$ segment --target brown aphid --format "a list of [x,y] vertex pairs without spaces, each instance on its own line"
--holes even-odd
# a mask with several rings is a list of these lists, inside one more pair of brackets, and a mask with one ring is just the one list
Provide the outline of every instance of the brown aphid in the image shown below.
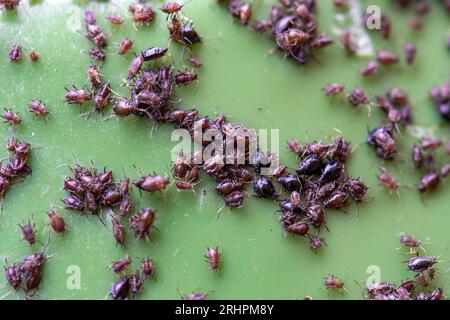
[[152,227],[155,220],[156,214],[152,209],[148,208],[144,208],[139,212],[135,214],[129,218],[129,223],[131,228],[135,233],[136,236],[140,238],[147,238],[150,232],[150,228]]
[[4,108],[5,111],[1,117],[5,120],[4,123],[7,123],[14,126],[19,125],[22,121],[22,119],[19,113],[16,113],[11,110],[12,109],[8,109]]
[[414,236],[406,234],[402,234],[401,236],[400,234],[400,243],[405,246],[411,248],[416,248],[420,247],[422,242],[421,241],[416,239]]
[[118,51],[119,55],[125,55],[133,46],[133,41],[127,37],[125,37],[121,42],[119,46],[119,47]]
[[347,1],[345,0],[332,0],[333,5],[338,8],[346,7],[347,5]]
[[33,100],[29,103],[29,111],[36,114],[38,116],[47,116],[49,113],[45,105],[39,100],[35,100],[37,99]]
[[345,284],[343,280],[341,280],[336,277],[332,275],[331,275],[324,278],[324,284],[327,289],[343,289]]
[[70,195],[62,199],[62,200],[65,205],[66,208],[68,209],[82,211],[84,210],[84,206],[83,202],[76,196],[74,195]]
[[385,65],[390,65],[398,63],[399,59],[397,55],[389,51],[384,50],[380,50],[377,54],[377,60],[380,64]]
[[36,240],[35,223],[31,224],[29,220],[28,222],[25,226],[19,225],[23,235],[23,240],[25,240],[30,246],[31,247],[34,243],[35,245]]
[[422,15],[426,15],[431,9],[431,5],[429,1],[425,0],[420,0],[415,4],[415,8],[414,8],[417,15],[421,16]]
[[155,277],[155,273],[153,260],[147,257],[145,257],[142,259],[141,266],[141,270],[144,276],[146,277],[150,277],[154,278]]
[[209,294],[206,294],[198,292],[193,292],[193,293],[181,297],[183,301],[184,300],[195,300],[193,301],[207,300],[207,295]]
[[155,175],[148,175],[150,176],[141,177],[133,182],[133,184],[141,190],[145,191],[146,192],[152,192],[165,189],[168,185],[170,180],[166,177],[159,176]]
[[144,59],[142,55],[138,55],[131,61],[130,65],[128,69],[128,79],[131,79],[135,77],[140,71],[141,70]]
[[155,17],[155,13],[151,7],[147,5],[139,3],[140,4],[133,4],[129,6],[129,10],[132,14],[132,18],[135,23],[143,23],[145,24],[151,22]]
[[205,255],[206,260],[209,264],[209,269],[212,270],[219,270],[221,266],[221,253],[217,247],[215,248],[209,247],[207,248],[207,252]]
[[345,49],[348,55],[352,55],[356,53],[358,49],[358,47],[356,43],[351,39],[351,35],[350,31],[347,30],[343,32],[340,37],[341,42]]
[[447,163],[443,164],[440,170],[440,174],[443,178],[447,178],[445,177],[449,176],[450,172],[450,163]]
[[122,273],[125,269],[127,269],[130,264],[131,264],[131,260],[129,256],[126,256],[125,258],[117,260],[111,264],[110,269],[114,271],[114,272],[118,274]]
[[323,204],[325,208],[336,209],[341,209],[345,207],[347,205],[348,195],[347,193],[340,191],[334,191],[328,198],[324,200]]
[[174,14],[180,11],[183,7],[184,6],[180,4],[175,2],[165,2],[160,8],[161,11],[167,14]]
[[387,127],[379,127],[372,130],[368,133],[368,138],[367,142],[375,147],[375,151],[376,155],[384,159],[389,160],[393,159],[397,151],[396,141],[395,143],[394,136],[393,127],[389,126]]
[[240,191],[235,191],[225,197],[225,204],[230,207],[234,208],[238,208],[241,207],[246,196],[244,192]]
[[197,57],[199,56],[191,55],[188,60],[189,64],[191,65],[195,68],[199,68],[203,66],[203,65],[202,61]]
[[198,77],[196,73],[194,73],[186,71],[187,72],[182,72],[175,75],[175,83],[178,85],[183,85],[181,86],[188,85],[194,81],[197,80]]
[[300,222],[297,222],[288,226],[287,225],[286,231],[295,235],[304,236],[308,233],[309,229],[309,227],[307,223],[302,221],[298,221]]
[[288,147],[291,152],[297,155],[300,153],[301,149],[301,148],[298,141],[297,140],[293,138],[287,142]]
[[15,263],[13,264],[8,266],[4,265],[4,271],[5,277],[7,281],[12,288],[16,290],[18,289],[22,281],[22,277],[20,272],[18,268]]
[[311,250],[312,250],[315,252],[325,244],[326,245],[325,239],[323,237],[315,236],[309,236],[309,241]]
[[422,177],[418,189],[420,193],[425,193],[431,191],[435,189],[439,186],[440,182],[440,178],[439,174],[434,172],[431,172],[426,174]]
[[95,108],[97,111],[101,111],[106,108],[106,106],[109,104],[111,92],[110,82],[107,82],[100,87],[95,94],[94,99],[95,104]]
[[111,215],[112,231],[113,235],[117,243],[123,246],[125,245],[126,238],[125,237],[125,228],[117,219],[112,216]]
[[134,273],[129,277],[129,279],[130,289],[132,294],[135,295],[140,293],[143,289],[143,280],[139,272],[138,271]]
[[129,214],[131,212],[132,208],[132,203],[131,199],[127,196],[123,197],[120,203],[119,212],[121,216],[125,216]]
[[334,40],[330,37],[328,36],[322,35],[317,37],[312,41],[311,46],[311,47],[316,48],[323,48],[328,46],[334,43]]
[[343,84],[334,83],[326,86],[323,90],[325,95],[328,96],[335,96],[342,93],[344,91],[345,87]]
[[420,148],[415,145],[414,145],[412,150],[411,152],[411,156],[414,166],[418,169],[419,169],[423,166],[424,162],[424,156]]
[[10,184],[10,180],[0,175],[0,197],[4,197],[5,193],[6,193],[8,188]]
[[369,99],[365,92],[360,88],[356,87],[351,90],[351,91],[347,96],[347,100],[354,106],[356,107],[361,105],[365,105],[369,104]]
[[431,152],[434,151],[439,148],[443,145],[443,142],[439,139],[428,137],[421,139],[420,144],[421,148],[423,149]]
[[110,22],[111,24],[116,25],[121,25],[125,22],[124,19],[115,13],[110,13],[106,18],[106,20]]
[[70,89],[64,88],[67,92],[65,95],[65,102],[68,104],[80,104],[80,105],[90,100],[92,96],[90,92],[86,90],[73,87],[73,89],[68,90]]
[[421,31],[423,28],[423,22],[419,18],[415,18],[408,22],[408,26],[412,31],[417,32]]
[[193,190],[194,185],[192,183],[184,181],[176,181],[175,185],[177,190],[177,191],[188,190]]
[[408,65],[413,65],[416,58],[417,53],[417,49],[415,45],[413,43],[409,43],[409,42],[404,45],[404,50],[405,60]]
[[86,73],[87,73],[88,78],[91,83],[92,87],[97,88],[102,84],[100,73],[98,67],[95,65],[90,65]]
[[9,52],[9,57],[11,62],[17,62],[21,60],[22,56],[22,48],[20,44],[16,43],[11,48]]
[[361,69],[360,69],[359,73],[363,76],[371,76],[377,74],[379,70],[379,63],[375,61],[369,61],[368,64]]
[[87,24],[86,26],[87,32],[86,37],[93,42],[96,46],[100,47],[104,47],[106,45],[107,39],[106,35],[100,27],[94,24]]
[[380,183],[385,187],[390,190],[397,190],[399,187],[399,185],[395,178],[391,175],[385,170],[384,169],[380,169],[380,171],[377,177]]
[[40,57],[38,53],[34,50],[29,53],[29,58],[32,62],[36,62],[38,61]]
[[64,219],[61,215],[57,214],[55,210],[50,210],[48,213],[49,221],[50,219],[50,224],[53,230],[57,233],[63,233],[67,230],[66,225]]
[[91,58],[98,61],[104,61],[106,57],[106,54],[104,50],[100,48],[93,48],[89,50],[88,53]]

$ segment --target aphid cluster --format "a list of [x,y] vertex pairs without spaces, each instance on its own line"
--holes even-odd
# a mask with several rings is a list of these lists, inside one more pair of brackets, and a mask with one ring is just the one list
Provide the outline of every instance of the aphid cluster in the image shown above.
[[377,95],[375,98],[377,106],[383,111],[386,116],[386,120],[390,123],[395,125],[399,124],[405,126],[409,125],[412,121],[412,110],[410,102],[407,94],[402,90],[398,88],[390,88],[385,95]]
[[[315,142],[300,146],[296,140],[289,141],[288,148],[301,159],[296,168],[296,173],[282,173],[276,179],[283,189],[278,196],[273,187],[269,188],[272,183],[265,177],[259,178],[264,180],[264,195],[277,199],[282,213],[280,217],[285,232],[290,234],[309,237],[310,247],[315,251],[325,243],[323,238],[313,234],[311,228],[318,230],[325,224],[325,209],[343,209],[349,205],[351,199],[357,202],[363,201],[368,188],[361,180],[350,177],[345,173],[345,163],[350,154],[350,144],[339,136],[330,144]],[[283,197],[282,194],[288,194],[288,198]]]
[[446,82],[440,87],[435,87],[431,89],[430,90],[429,94],[431,99],[435,104],[438,112],[442,119],[446,121],[450,121],[450,82]]
[[[315,15],[316,7],[316,0],[302,0],[298,1],[284,0],[279,0],[277,4],[271,8],[268,19],[262,20],[257,20],[251,26],[254,31],[260,33],[269,33],[275,41],[278,49],[284,53],[285,57],[291,58],[299,64],[304,64],[308,62],[313,54],[313,50],[323,48],[333,43],[332,39],[325,35],[319,35],[317,31],[317,19]],[[252,9],[251,5],[240,0],[218,1],[227,4],[229,10],[233,17],[245,25],[249,23],[252,15]]]
[[90,57],[95,60],[101,61],[105,61],[105,53],[104,48],[106,47],[108,38],[106,34],[96,23],[96,16],[94,12],[90,11],[85,11],[85,16],[86,32],[87,30],[86,36],[96,47],[92,48],[89,52]]
[[142,259],[140,269],[130,273],[127,270],[130,266],[132,262],[130,256],[124,258],[116,261],[111,264],[110,269],[121,278],[113,284],[109,293],[113,300],[126,300],[134,298],[138,294],[142,292],[144,288],[144,280],[150,277],[154,277],[154,268],[153,261],[147,257]]
[[15,290],[21,289],[29,296],[33,296],[37,291],[42,279],[42,274],[43,268],[47,258],[45,254],[45,249],[41,252],[35,253],[25,258],[19,262],[13,263],[12,265],[4,266],[4,270],[5,277],[9,285]]
[[187,47],[190,48],[194,45],[202,42],[201,38],[193,25],[193,22],[181,13],[182,6],[174,3],[167,2],[161,9],[161,10],[168,15],[167,18],[168,19],[167,26],[169,33],[170,39]]
[[419,192],[423,194],[431,191],[437,188],[441,184],[442,180],[450,174],[450,163],[438,163],[435,156],[435,152],[445,144],[441,140],[430,137],[425,137],[421,139],[419,143],[413,146],[411,153],[411,159],[416,169],[424,172],[418,187]]
[[22,177],[31,174],[32,170],[28,164],[31,154],[31,145],[26,142],[21,142],[14,137],[7,138],[6,147],[7,151],[11,152],[12,154],[10,157],[9,161],[2,161],[0,164],[0,197],[4,197],[9,187],[17,178]]
[[434,257],[419,256],[417,250],[421,247],[422,242],[411,235],[407,234],[401,234],[399,239],[401,244],[410,250],[409,253],[415,255],[407,261],[407,268],[416,274],[413,278],[409,278],[403,281],[398,285],[386,282],[373,283],[365,289],[364,297],[371,300],[440,300],[445,298],[443,288],[432,287],[432,281],[435,279],[437,271],[434,264],[438,263],[438,259]]

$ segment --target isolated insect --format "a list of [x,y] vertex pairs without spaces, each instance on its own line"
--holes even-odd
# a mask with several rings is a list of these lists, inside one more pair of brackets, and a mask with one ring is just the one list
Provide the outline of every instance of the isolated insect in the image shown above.
[[148,208],[144,208],[139,212],[135,214],[129,218],[129,223],[131,228],[135,233],[136,236],[140,238],[147,238],[150,232],[150,228],[152,227],[155,220],[156,214],[152,209]]
[[5,111],[1,117],[5,120],[4,123],[7,123],[14,126],[19,125],[22,121],[22,119],[19,113],[16,113],[11,110],[12,109],[8,109],[4,108]]
[[389,65],[396,64],[399,60],[398,56],[395,54],[391,52],[384,50],[379,50],[377,54],[377,60],[380,64],[385,65]]
[[343,281],[332,275],[331,275],[324,278],[324,284],[327,289],[343,289],[344,285],[344,281]]
[[97,48],[93,48],[88,51],[89,56],[92,58],[92,59],[100,61],[104,61],[106,57],[105,51],[103,49]]
[[113,300],[128,300],[130,289],[129,276],[125,276],[123,277],[113,284],[110,290],[110,295]]
[[415,45],[413,43],[409,43],[409,42],[404,45],[404,50],[405,60],[408,65],[410,65],[414,64],[417,53],[417,49]]
[[440,183],[440,178],[439,174],[434,172],[431,172],[426,174],[422,177],[418,189],[420,193],[425,193],[433,190],[437,188]]
[[408,267],[411,271],[416,272],[421,272],[426,271],[432,267],[439,261],[436,258],[432,257],[412,257],[408,262]]
[[80,105],[90,100],[92,96],[91,93],[83,89],[79,89],[75,87],[73,87],[73,89],[68,90],[70,89],[64,88],[67,92],[65,95],[65,102],[69,104],[80,104]]
[[183,5],[180,4],[175,2],[165,2],[160,8],[161,11],[167,14],[174,14],[178,12],[182,9]]
[[178,85],[183,85],[181,86],[187,85],[191,83],[196,80],[197,80],[197,74],[195,73],[190,72],[186,71],[187,72],[182,72],[175,75],[175,83]]
[[407,247],[414,248],[420,247],[421,243],[421,241],[416,239],[414,236],[406,234],[402,234],[400,237],[400,243]]
[[386,170],[380,169],[380,171],[377,177],[381,184],[388,189],[393,190],[397,190],[399,186],[399,185],[395,178],[389,174]]
[[129,256],[126,256],[125,258],[117,260],[111,264],[110,269],[119,274],[123,272],[131,263],[131,260]]
[[125,22],[124,19],[115,13],[110,13],[106,18],[111,24],[116,25],[121,25]]
[[55,210],[50,210],[48,213],[48,217],[50,221],[50,224],[53,230],[57,233],[64,233],[66,230],[66,225],[63,217],[62,216],[57,214]]
[[154,265],[153,260],[147,257],[146,257],[142,259],[141,266],[141,270],[144,276],[147,277],[152,277],[152,279],[155,275]]
[[17,43],[11,47],[11,48],[9,52],[9,57],[11,62],[17,62],[21,60],[22,56],[22,46]]
[[29,111],[34,113],[39,116],[47,116],[49,113],[45,105],[39,100],[32,100],[29,104]]
[[379,65],[378,62],[374,61],[371,61],[359,71],[362,76],[371,76],[377,74],[379,69]]
[[369,103],[369,99],[364,91],[360,88],[356,88],[353,88],[349,94],[347,95],[347,99],[352,105],[356,107],[362,105],[366,105]]
[[33,52],[32,50],[29,54],[29,57],[32,62],[37,62],[39,59],[40,58],[38,53],[37,52],[33,50]]
[[112,216],[111,215],[112,231],[113,235],[117,243],[123,246],[125,245],[125,228],[117,219]]
[[155,175],[151,175],[147,176],[141,177],[134,181],[133,184],[141,190],[148,192],[153,192],[159,190],[165,189],[168,185],[170,180],[166,177],[159,176]]
[[125,55],[133,46],[133,41],[127,37],[125,37],[121,42],[119,46],[119,47],[118,51],[119,55]]
[[199,68],[203,66],[203,64],[200,59],[196,56],[195,55],[191,55],[188,60],[189,64],[190,64],[195,68]]
[[210,268],[210,270],[216,270],[220,269],[221,265],[221,253],[218,249],[218,247],[214,248],[210,247],[207,248],[207,252],[205,255],[206,260],[209,264]]

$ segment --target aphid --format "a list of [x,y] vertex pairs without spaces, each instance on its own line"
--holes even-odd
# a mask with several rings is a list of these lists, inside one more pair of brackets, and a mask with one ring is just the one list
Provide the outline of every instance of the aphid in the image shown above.
[[142,57],[144,61],[149,61],[158,59],[162,57],[167,53],[168,49],[168,48],[151,47],[142,52],[141,53]]
[[20,285],[22,281],[22,278],[18,268],[16,267],[16,263],[13,264],[8,266],[4,265],[4,271],[5,277],[10,286],[14,289],[17,290]]
[[287,233],[288,232],[296,235],[303,236],[304,236],[308,233],[309,229],[309,228],[308,224],[302,221],[300,221],[290,225],[286,228]]
[[148,208],[144,208],[139,212],[135,214],[129,218],[129,222],[130,226],[138,237],[141,238],[146,238],[150,232],[150,229],[153,225],[155,218],[156,215],[154,211]]
[[348,55],[352,55],[356,53],[358,50],[358,46],[351,38],[351,34],[349,31],[345,31],[341,34],[340,39],[340,40],[346,51]]
[[235,191],[225,197],[225,204],[230,207],[235,208],[241,207],[245,198],[245,193],[244,193],[241,191]]
[[296,191],[300,191],[300,190],[302,186],[298,176],[297,176],[293,174],[289,174],[284,176],[280,176],[277,180],[282,186],[285,191],[290,192]]
[[68,90],[70,89],[65,88],[67,92],[65,95],[65,102],[69,104],[80,104],[80,105],[90,100],[92,96],[90,92],[86,90],[73,87],[73,89]]
[[184,181],[176,181],[175,185],[177,190],[179,191],[182,190],[193,190],[194,185],[192,183]]
[[324,89],[323,89],[326,96],[334,96],[339,94],[343,92],[345,88],[345,86],[341,84],[335,83],[327,85]]
[[118,51],[119,55],[125,55],[133,46],[133,41],[127,37],[125,37],[121,42],[119,46],[119,47]]
[[414,165],[417,169],[419,169],[423,166],[424,160],[424,156],[420,148],[415,145],[414,145],[411,153],[411,157]]
[[19,225],[23,235],[23,239],[31,246],[36,243],[36,235],[34,222],[32,225],[29,220],[28,222],[25,226]]
[[147,277],[152,277],[152,279],[155,275],[154,265],[153,260],[147,257],[146,257],[142,259],[141,266],[141,270],[144,276]]
[[263,33],[268,31],[272,26],[272,25],[271,21],[267,20],[258,20],[252,25],[252,29],[256,32],[259,33]]
[[312,250],[315,252],[317,252],[318,249],[322,247],[323,244],[327,244],[325,243],[325,239],[323,237],[313,236],[309,236],[310,246],[311,250]]
[[57,214],[55,210],[50,210],[48,213],[48,217],[50,221],[50,224],[53,230],[57,233],[64,233],[66,230],[66,225],[64,219],[61,215]]
[[9,57],[11,62],[17,62],[21,60],[22,56],[22,46],[17,43],[11,47],[11,48],[9,52]]
[[217,173],[223,168],[224,164],[224,160],[223,155],[218,154],[212,157],[211,157],[205,161],[202,167],[205,172],[209,174],[213,174]]
[[197,80],[197,74],[195,73],[190,72],[186,71],[187,72],[181,72],[176,74],[175,77],[175,83],[178,85],[187,85],[191,83],[196,80]]
[[443,165],[442,166],[440,170],[440,174],[443,178],[447,178],[445,177],[449,176],[450,172],[450,163],[446,163]]
[[155,17],[155,13],[151,7],[144,4],[138,3],[140,4],[133,4],[129,6],[129,10],[132,14],[132,18],[135,23],[148,23],[152,21]]
[[121,201],[122,200],[122,196],[119,189],[115,187],[114,188],[110,188],[105,191],[104,192],[101,197],[101,200],[102,204],[109,206],[117,206]]
[[427,138],[425,138],[421,139],[420,144],[421,148],[428,151],[433,151],[439,148],[443,145],[443,142],[441,140],[429,137]]
[[263,176],[260,177],[253,182],[253,188],[255,192],[258,197],[273,199],[277,198],[278,196],[276,191],[272,183],[267,177]]
[[94,12],[90,11],[86,11],[84,14],[84,19],[86,24],[95,24],[96,22],[96,16]]
[[369,61],[368,64],[361,69],[360,69],[359,73],[363,76],[371,76],[377,74],[379,69],[379,63],[376,61]]
[[312,203],[313,204],[309,204],[306,210],[306,215],[311,221],[313,226],[318,229],[325,223],[325,215],[324,211],[320,205]]
[[140,72],[142,65],[144,61],[144,57],[141,55],[137,55],[131,62],[129,67],[128,70],[128,78],[131,79],[133,78]]
[[321,159],[314,155],[310,155],[301,161],[298,165],[296,171],[298,175],[310,175],[315,174],[320,172],[323,166],[323,163]]
[[298,191],[294,191],[290,193],[290,201],[292,204],[293,205],[297,207],[301,204],[301,195]]
[[209,247],[207,249],[207,254],[205,254],[206,261],[209,263],[210,269],[211,270],[216,270],[220,269],[221,265],[221,253],[218,249],[218,247],[215,248]]
[[340,191],[335,191],[325,200],[324,200],[323,204],[325,208],[335,209],[339,209],[344,208],[347,204],[348,194],[344,192]]
[[368,188],[363,182],[358,179],[353,179],[349,178],[348,180],[347,178],[343,186],[345,190],[349,193],[356,202],[361,202],[363,199],[368,190]]
[[186,45],[193,45],[197,43],[201,43],[202,42],[200,37],[197,32],[192,25],[183,25],[181,28],[180,32],[180,36],[181,40],[177,41],[180,42]]
[[378,156],[387,160],[392,160],[397,152],[397,148],[396,143],[393,137],[393,127],[380,127],[374,129],[368,133],[368,138],[367,142],[375,147],[375,152]]
[[384,50],[379,50],[377,54],[377,60],[380,64],[385,65],[389,65],[396,64],[399,60],[398,56],[395,54],[391,52]]
[[97,214],[97,213],[99,206],[96,196],[90,191],[87,191],[85,197],[86,209],[87,209],[93,214]]
[[324,278],[324,284],[327,289],[343,289],[344,285],[345,284],[343,280],[341,280],[336,277],[332,275],[331,275]]
[[9,136],[6,142],[6,150],[11,152],[15,152],[16,148],[19,143],[19,142],[15,137],[11,136],[10,138]]
[[165,189],[168,185],[170,180],[166,177],[159,176],[155,175],[148,175],[150,176],[141,177],[134,181],[133,184],[140,189],[147,192],[153,192],[159,190]]
[[411,30],[417,32],[421,31],[423,28],[423,24],[421,20],[417,18],[415,19],[411,19],[413,20],[409,21],[408,25]]
[[428,296],[428,300],[432,300],[432,301],[436,300],[440,300],[444,298],[443,289],[441,288],[436,288],[438,289],[434,289]]
[[414,64],[415,58],[416,58],[417,50],[416,46],[412,43],[406,43],[404,46],[404,48],[405,60],[408,65],[410,65]]
[[381,14],[380,28],[381,27],[380,31],[383,38],[388,39],[390,35],[391,31],[391,26],[392,28],[391,22],[388,16],[383,12]]
[[106,18],[108,21],[114,25],[121,25],[125,22],[124,19],[115,13],[110,13]]
[[418,189],[420,193],[425,193],[433,190],[437,188],[440,182],[440,178],[439,174],[434,172],[431,172],[426,174],[422,177]]
[[123,277],[113,284],[110,290],[110,295],[113,300],[128,300],[130,289],[129,276],[125,276]]
[[4,123],[7,123],[14,126],[19,125],[22,121],[22,119],[19,113],[16,113],[11,110],[12,109],[8,109],[4,108],[5,111],[1,117],[5,120]]
[[408,268],[412,271],[417,273],[421,272],[426,271],[439,261],[436,258],[432,257],[412,257],[408,262]]
[[101,111],[108,105],[110,99],[111,89],[110,84],[111,83],[107,82],[101,86],[97,91],[94,96],[95,108],[96,110]]
[[252,16],[252,5],[249,3],[243,3],[240,7],[238,13],[238,19],[243,25],[247,25],[249,22]]
[[323,36],[319,36],[314,39],[311,44],[311,47],[316,48],[323,48],[330,45],[334,43],[333,39],[332,38],[328,36],[322,35]]
[[99,71],[97,66],[95,65],[90,65],[87,71],[88,78],[91,83],[92,87],[96,88],[100,87],[100,86],[102,83]]
[[415,5],[415,11],[417,15],[424,15],[428,13],[430,11],[431,7],[429,1],[425,0],[420,0],[422,1],[418,1]]
[[143,283],[141,275],[140,276],[139,272],[134,272],[129,278],[130,289],[132,294],[134,295],[140,293],[143,289]]
[[112,231],[113,235],[117,243],[123,246],[125,245],[125,228],[117,219],[112,216],[111,215]]
[[6,178],[0,175],[0,197],[3,197],[5,194],[7,190],[10,183],[10,181]]
[[73,195],[69,195],[62,200],[65,205],[66,208],[69,209],[81,211],[85,210],[84,209],[84,205],[83,203],[77,196]]
[[49,113],[45,105],[39,100],[32,100],[29,104],[29,111],[34,113],[39,116],[47,116]]
[[406,234],[402,234],[400,237],[400,243],[407,247],[412,248],[416,248],[420,247],[421,243],[421,241],[416,239],[414,236]]
[[418,284],[424,287],[428,286],[429,282],[427,278],[423,272],[419,273],[418,273],[416,277],[416,280]]
[[200,59],[196,56],[195,55],[191,55],[188,60],[189,64],[193,66],[195,68],[199,68],[203,66],[203,64]]
[[320,181],[323,182],[329,182],[337,179],[340,177],[343,170],[343,166],[340,162],[336,162],[330,161],[332,162],[327,163],[323,169],[320,177]]
[[37,62],[39,59],[40,58],[38,53],[37,52],[33,50],[33,52],[32,50],[29,54],[29,59],[33,62]]
[[88,53],[89,55],[92,59],[100,61],[104,61],[106,57],[105,51],[103,49],[99,48],[91,48]]
[[131,263],[131,260],[129,256],[126,256],[125,258],[117,260],[111,264],[110,269],[114,271],[115,273],[119,274],[123,272]]
[[161,11],[167,14],[174,14],[180,11],[183,7],[184,6],[180,4],[175,2],[165,2],[160,8]]
[[198,292],[194,292],[188,295],[182,296],[182,300],[207,300],[207,294],[205,294]]
[[381,184],[388,189],[393,190],[397,190],[399,186],[399,185],[395,178],[389,174],[386,170],[382,169],[380,169],[380,171],[377,177]]
[[365,92],[361,88],[357,88],[357,87],[351,90],[350,94],[347,95],[347,99],[352,105],[356,107],[362,105],[366,105],[369,103],[369,99]]

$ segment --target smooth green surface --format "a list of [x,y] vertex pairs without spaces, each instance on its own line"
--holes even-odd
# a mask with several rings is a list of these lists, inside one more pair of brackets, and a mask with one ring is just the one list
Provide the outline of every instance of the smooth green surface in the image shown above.
[[[177,91],[184,107],[196,106],[202,114],[213,116],[218,113],[225,113],[232,122],[243,122],[247,127],[280,129],[281,142],[296,136],[303,142],[318,139],[329,140],[337,134],[336,129],[357,148],[347,168],[351,175],[361,177],[370,187],[371,202],[348,208],[348,213],[328,211],[327,218],[330,232],[322,231],[329,245],[315,255],[302,238],[283,237],[275,204],[270,201],[248,199],[244,208],[232,211],[224,209],[218,219],[215,213],[224,203],[213,191],[202,197],[189,192],[178,194],[173,185],[167,194],[141,195],[134,189],[133,197],[138,207],[149,206],[159,210],[158,229],[150,237],[150,243],[138,241],[129,233],[129,245],[124,249],[116,246],[110,231],[94,217],[60,209],[69,226],[69,232],[63,237],[52,234],[48,254],[53,255],[46,265],[38,297],[44,299],[104,299],[116,275],[106,269],[110,262],[129,253],[136,264],[142,256],[152,256],[156,263],[158,279],[146,283],[141,299],[178,299],[177,289],[189,294],[192,290],[211,291],[210,299],[302,299],[305,294],[321,299],[361,298],[361,288],[354,282],[367,280],[367,268],[372,265],[380,266],[382,280],[397,282],[411,275],[402,262],[407,258],[397,250],[399,233],[408,232],[427,242],[426,249],[433,255],[443,254],[441,259],[449,261],[449,183],[422,200],[414,188],[405,187],[400,190],[401,198],[389,194],[377,184],[376,175],[381,164],[390,169],[404,185],[415,185],[420,177],[409,161],[409,150],[415,139],[404,132],[398,161],[391,164],[382,163],[365,143],[367,128],[376,126],[382,118],[377,109],[369,119],[365,108],[354,112],[348,104],[337,99],[331,101],[323,96],[321,88],[329,82],[344,82],[348,87],[363,86],[371,96],[395,85],[407,90],[414,105],[415,124],[426,127],[437,126],[439,135],[449,138],[450,125],[442,124],[427,96],[428,89],[449,78],[450,62],[443,40],[449,31],[449,18],[438,4],[425,19],[425,27],[420,35],[414,35],[405,27],[413,12],[394,13],[388,1],[378,1],[394,18],[392,39],[384,42],[377,33],[370,34],[377,48],[383,47],[401,53],[403,43],[410,39],[418,44],[419,53],[415,67],[407,67],[402,63],[371,79],[361,79],[357,72],[368,59],[347,57],[339,43],[323,50],[306,66],[300,67],[276,54],[268,54],[274,42],[233,22],[228,13],[213,0],[193,0],[186,5],[185,12],[194,22],[205,43],[194,50],[206,64],[199,72],[200,83]],[[63,179],[70,171],[61,164],[74,164],[73,153],[79,163],[87,164],[92,160],[98,167],[111,167],[118,179],[124,172],[133,178],[139,175],[133,165],[145,172],[169,173],[172,126],[161,126],[150,135],[152,124],[132,117],[121,121],[114,118],[105,122],[97,113],[87,120],[79,115],[79,107],[63,104],[64,85],[83,86],[86,82],[85,70],[91,61],[85,52],[91,47],[81,24],[78,33],[67,29],[81,18],[77,1],[37,1],[31,6],[24,0],[18,12],[0,12],[0,106],[20,111],[24,118],[23,124],[15,130],[17,136],[33,144],[32,175],[10,189],[4,200],[0,221],[0,256],[15,261],[31,253],[21,236],[17,225],[34,216],[39,230],[38,238],[44,243],[50,233],[46,213],[52,205],[61,206]],[[123,58],[114,53],[118,42],[126,35],[136,41],[135,51],[168,44],[165,17],[160,12],[154,24],[134,30],[128,18],[124,28],[111,28],[102,17],[112,9],[126,13],[123,1],[86,3],[104,12],[98,16],[99,24],[112,34],[106,62],[102,71],[116,91],[127,94],[126,88],[120,86],[132,55]],[[10,63],[7,56],[9,47],[19,41],[27,51],[32,47],[40,53],[41,59],[35,66],[26,58],[18,64]],[[220,273],[210,272],[203,258],[206,247],[218,245],[223,251],[223,268]],[[346,280],[347,295],[331,294],[323,288],[322,278],[330,272]],[[331,34],[334,10],[329,1],[319,1],[319,30]],[[27,103],[34,98],[42,99],[52,112],[47,124],[28,112]],[[67,269],[71,264],[81,268],[81,290],[71,290],[66,287]],[[171,43],[169,63],[173,58],[180,70],[186,69],[179,45]],[[450,264],[440,263],[438,283],[450,290],[447,272]],[[269,1],[254,1],[256,14],[264,17]],[[293,167],[296,160],[284,148],[280,151],[282,161]],[[0,131],[0,142],[12,134],[13,130],[4,124]],[[197,190],[212,187],[209,178],[204,177]],[[0,287],[0,296],[9,292],[7,284]],[[22,298],[23,294],[12,293],[8,298]]]

